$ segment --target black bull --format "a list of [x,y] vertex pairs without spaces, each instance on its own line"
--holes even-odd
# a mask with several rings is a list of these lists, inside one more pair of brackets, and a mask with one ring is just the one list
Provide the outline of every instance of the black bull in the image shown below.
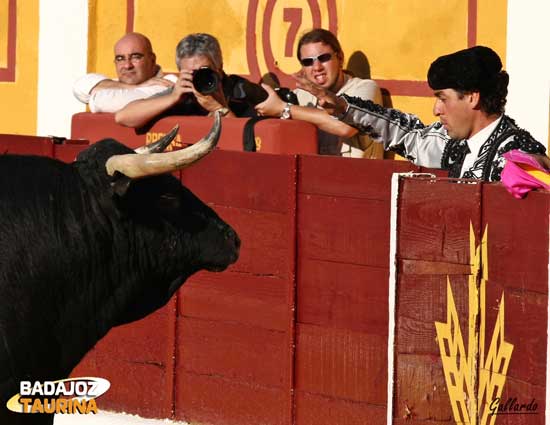
[[127,154],[133,151],[113,140],[105,140],[94,145],[82,153],[76,162],[68,165],[46,157],[0,155],[0,424],[52,424],[54,415],[13,413],[6,409],[7,400],[19,392],[19,381],[53,381],[66,377],[82,358],[112,327],[142,318],[164,305],[189,276],[202,269],[221,271],[238,259],[240,241],[233,229],[169,173],[132,180],[117,172],[112,178],[106,171],[105,162],[114,155]]

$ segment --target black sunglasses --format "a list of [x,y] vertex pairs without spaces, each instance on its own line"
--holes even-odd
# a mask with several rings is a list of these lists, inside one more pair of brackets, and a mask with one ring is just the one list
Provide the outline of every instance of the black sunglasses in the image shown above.
[[313,57],[308,57],[300,59],[300,62],[302,66],[307,67],[311,66],[314,64],[315,60],[317,60],[322,63],[328,62],[332,59],[333,53],[326,53]]

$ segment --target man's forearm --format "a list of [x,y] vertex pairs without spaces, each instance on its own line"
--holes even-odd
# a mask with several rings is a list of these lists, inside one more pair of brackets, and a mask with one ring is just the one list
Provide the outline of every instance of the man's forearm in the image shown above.
[[136,100],[127,105],[115,114],[115,121],[119,124],[129,127],[137,128],[142,126],[174,105],[178,102],[177,96],[167,95],[146,99]]

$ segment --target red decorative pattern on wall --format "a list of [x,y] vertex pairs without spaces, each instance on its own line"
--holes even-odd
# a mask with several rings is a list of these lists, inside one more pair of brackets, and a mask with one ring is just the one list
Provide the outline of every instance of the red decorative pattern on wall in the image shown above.
[[129,33],[134,31],[134,23],[135,5],[135,1],[133,0],[127,0],[127,7],[126,28],[126,33]]
[[[258,60],[256,26],[258,19],[262,19],[262,41],[261,45],[269,72],[275,74],[283,86],[291,84],[293,80],[278,68],[269,40],[269,31],[271,27],[272,15],[276,0],[269,0],[264,11],[259,11],[259,0],[249,0],[247,18],[246,50],[248,66],[250,73],[244,76],[254,81],[258,81],[263,77]],[[385,80],[377,79],[378,84],[394,96],[431,97],[433,93],[426,81],[418,81],[391,79]],[[473,47],[477,42],[477,24],[478,0],[468,0],[467,23],[467,47]],[[328,29],[337,35],[338,27],[337,10],[335,0],[327,0],[329,19]],[[298,31],[297,20],[301,20],[301,14],[299,9],[287,8],[284,13],[284,19],[291,23],[290,30],[295,36]],[[127,0],[126,32],[134,31],[135,0]],[[321,14],[318,0],[308,0],[308,4],[312,14],[314,26],[321,26]],[[288,39],[285,48],[285,56],[292,52],[288,47],[293,40]],[[15,4],[15,0],[10,0],[10,11],[11,3]],[[2,75],[0,69],[0,81]]]
[[17,15],[17,4],[16,0],[9,0],[8,7],[8,26],[7,49],[7,66],[4,68],[0,68],[0,81],[11,82],[15,81],[16,52],[16,41],[17,33],[16,29]]

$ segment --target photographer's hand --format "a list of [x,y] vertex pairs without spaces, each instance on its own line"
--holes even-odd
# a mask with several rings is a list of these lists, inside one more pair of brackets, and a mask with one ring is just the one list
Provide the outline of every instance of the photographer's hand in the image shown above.
[[265,116],[280,117],[286,105],[284,101],[280,99],[276,92],[268,85],[261,83],[262,87],[267,91],[268,95],[266,100],[256,105],[255,108],[259,116]]

